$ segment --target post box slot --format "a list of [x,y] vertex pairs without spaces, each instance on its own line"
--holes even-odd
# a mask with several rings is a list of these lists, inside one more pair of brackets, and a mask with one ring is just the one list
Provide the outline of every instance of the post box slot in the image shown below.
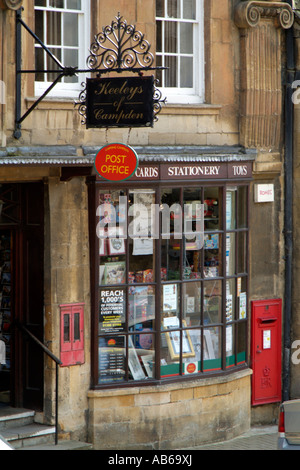
[[258,318],[259,322],[262,323],[273,323],[278,320],[277,319],[277,318]]

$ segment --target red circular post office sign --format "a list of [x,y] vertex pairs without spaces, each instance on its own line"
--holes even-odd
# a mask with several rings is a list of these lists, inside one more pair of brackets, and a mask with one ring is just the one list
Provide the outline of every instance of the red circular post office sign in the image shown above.
[[120,143],[112,143],[100,149],[95,159],[95,167],[98,174],[102,177],[107,180],[116,182],[126,180],[133,176],[138,166],[138,157],[135,151],[130,147]]

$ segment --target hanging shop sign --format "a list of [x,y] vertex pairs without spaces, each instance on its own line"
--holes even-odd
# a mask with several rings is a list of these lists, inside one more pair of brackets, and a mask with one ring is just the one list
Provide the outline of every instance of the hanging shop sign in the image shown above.
[[154,90],[154,76],[149,76],[141,77],[124,77],[87,79],[86,98],[86,128],[131,127],[152,127],[154,118],[153,102]]
[[105,179],[114,182],[123,181],[129,179],[136,172],[139,162],[137,153],[130,147],[120,143],[113,143],[103,147],[96,156],[95,161],[95,168],[98,174]]

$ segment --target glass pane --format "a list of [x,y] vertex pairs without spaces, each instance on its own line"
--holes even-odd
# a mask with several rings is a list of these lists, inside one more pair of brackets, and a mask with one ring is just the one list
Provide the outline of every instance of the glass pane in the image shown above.
[[156,51],[158,52],[162,52],[162,27],[163,23],[161,21],[157,21],[156,24]]
[[193,59],[191,58],[185,57],[181,57],[180,62],[180,87],[185,88],[193,88]]
[[237,282],[238,312],[238,319],[246,319],[247,317],[247,277],[241,277],[237,278]]
[[75,313],[74,316],[74,341],[79,341],[80,339],[80,315],[79,313]]
[[[78,52],[77,50],[65,49],[64,52],[64,65],[67,66],[77,66],[78,64]],[[78,82],[78,78],[76,75],[72,77],[65,77],[64,80],[65,83],[76,83]]]
[[226,226],[227,230],[231,230],[236,228],[236,210],[235,212],[236,204],[236,188],[228,188],[226,194]]
[[63,335],[64,339],[64,342],[69,342],[70,340],[70,316],[69,314],[65,314],[63,318],[64,331]]
[[79,45],[78,30],[78,14],[66,13],[63,15],[64,25],[64,46],[71,46],[76,47]]
[[205,188],[204,197],[204,208],[205,226],[205,230],[220,230],[222,225],[221,222],[221,213],[222,205],[221,190],[218,188]]
[[59,8],[63,9],[64,7],[64,0],[49,0],[49,6],[53,8]]
[[223,274],[222,265],[222,234],[204,234],[204,276],[207,278],[218,277]]
[[150,331],[154,328],[155,322],[155,290],[153,286],[133,286],[129,288],[129,325],[130,331]]
[[161,267],[162,265],[161,276],[162,280],[176,280],[180,279],[180,254],[181,248],[183,220],[182,213],[182,208],[180,202],[180,189],[167,188],[162,190],[161,207],[162,232],[161,249]]
[[38,38],[43,41],[44,39],[44,28],[43,15],[43,11],[37,10],[35,12],[35,33]]
[[226,281],[226,321],[227,323],[232,321],[236,319],[235,310],[236,288],[236,280],[235,278]]
[[203,371],[212,371],[221,369],[221,346],[222,342],[221,337],[221,327],[216,327],[214,328],[210,328],[204,329],[204,347],[203,354],[204,358]]
[[176,22],[165,22],[165,52],[168,53],[177,53],[177,27],[178,23]]
[[196,0],[183,0],[183,18],[186,19],[196,19]]
[[159,17],[164,17],[165,15],[165,1],[163,0],[156,0],[156,16]]
[[[47,70],[59,70],[59,68],[55,61],[47,54]],[[62,59],[61,54],[61,49],[54,48],[50,48],[50,50],[55,57],[61,62]],[[47,81],[52,82],[56,79],[58,74],[56,73],[48,73],[47,76]]]
[[235,275],[236,273],[236,269],[235,262],[236,254],[235,249],[236,251],[236,244],[235,242],[236,238],[236,234],[234,233],[230,233],[226,235],[226,274],[230,276],[231,275]]
[[202,250],[204,242],[204,217],[203,207],[201,203],[202,195],[202,191],[198,189],[188,189],[184,191],[184,254],[183,279],[190,279],[202,277]]
[[55,45],[60,45],[62,44],[61,23],[61,13],[57,12],[47,12],[47,44],[48,46]]
[[186,322],[187,326],[196,326],[200,325],[201,321],[201,282],[190,282],[188,283],[184,283],[182,287],[183,302],[184,308],[183,313],[183,317]]
[[238,214],[238,228],[246,228],[247,226],[247,200],[248,188],[246,187],[238,187],[238,208],[237,206]]
[[[38,47],[36,47],[35,52],[35,66],[36,70],[43,70],[45,69],[44,60],[44,53],[42,48]],[[35,73],[35,80],[38,81],[44,81],[44,73],[39,72],[41,73]]]
[[166,284],[162,286],[162,297],[161,295],[162,305],[161,307],[162,311],[162,327],[165,329],[171,329],[179,327],[180,297],[180,284]]
[[77,10],[81,10],[81,0],[67,0],[67,8],[70,9]]
[[204,284],[204,313],[203,311],[204,317],[204,324],[221,323],[222,319],[222,281],[205,281]]
[[98,353],[98,366],[99,376],[98,383],[101,384],[109,382],[119,382],[125,380],[125,337],[121,336],[108,336],[99,338]]
[[237,236],[238,242],[238,263],[237,270],[238,268],[238,273],[246,273],[247,269],[247,233],[245,232],[238,232]]
[[154,266],[155,258],[155,213],[154,209],[155,199],[155,193],[153,190],[142,189],[138,190],[129,190],[129,203],[128,220],[129,224],[128,231],[129,236],[128,240],[129,246],[129,283],[145,283],[154,282],[155,278]]
[[110,333],[117,333],[125,330],[126,314],[126,293],[125,289],[115,288],[108,288],[104,290],[100,290],[99,297],[99,334]]
[[35,3],[34,1],[35,6],[40,6],[45,7],[46,5],[46,1],[48,0],[35,0]]
[[126,279],[126,238],[127,234],[126,221],[126,212],[127,208],[126,203],[126,196],[123,200],[123,191],[100,191],[99,196],[99,205],[97,209],[98,222],[97,227],[97,235],[99,239],[99,285],[108,285],[125,283]]
[[165,59],[165,67],[167,67],[167,69],[165,72],[165,82],[164,86],[169,87],[178,87],[178,75],[177,64],[178,60],[176,56],[166,56]]
[[143,334],[128,336],[128,358],[129,380],[143,380],[154,376],[155,353],[153,349],[154,347],[154,336],[148,333],[144,335]]
[[168,0],[167,3],[167,16],[170,18],[179,18],[180,16],[180,0]]
[[141,380],[149,378],[153,378],[155,375],[155,362],[154,339],[154,335],[144,331],[144,333],[134,334],[136,335],[129,336],[128,360],[129,374],[129,380]]
[[201,371],[201,330],[197,329],[189,329],[187,332],[188,338],[192,344],[194,355],[189,357],[183,357],[183,374],[188,375]]
[[247,323],[245,322],[239,322],[237,326],[237,363],[238,365],[246,361],[247,360],[246,356],[247,346]]
[[[164,86],[163,83],[163,77],[164,75],[162,70],[156,70],[156,78],[158,81],[158,85],[156,85],[160,87]],[[158,67],[162,67],[162,56],[158,55],[156,55],[156,66]]]
[[226,365],[227,367],[231,366],[235,364],[235,349],[234,345],[235,339],[235,329],[234,325],[229,325],[227,326],[226,327]]
[[189,23],[180,23],[180,53],[183,54],[193,54],[193,24]]

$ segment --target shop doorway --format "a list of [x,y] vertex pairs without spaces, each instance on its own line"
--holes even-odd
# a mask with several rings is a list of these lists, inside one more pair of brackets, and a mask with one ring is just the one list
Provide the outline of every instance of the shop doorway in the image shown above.
[[30,184],[0,184],[0,403],[16,407],[23,407],[41,411],[43,407],[43,387],[44,381],[43,352],[20,327],[22,325],[39,340],[43,342],[44,268],[44,191],[43,183],[32,183]]

